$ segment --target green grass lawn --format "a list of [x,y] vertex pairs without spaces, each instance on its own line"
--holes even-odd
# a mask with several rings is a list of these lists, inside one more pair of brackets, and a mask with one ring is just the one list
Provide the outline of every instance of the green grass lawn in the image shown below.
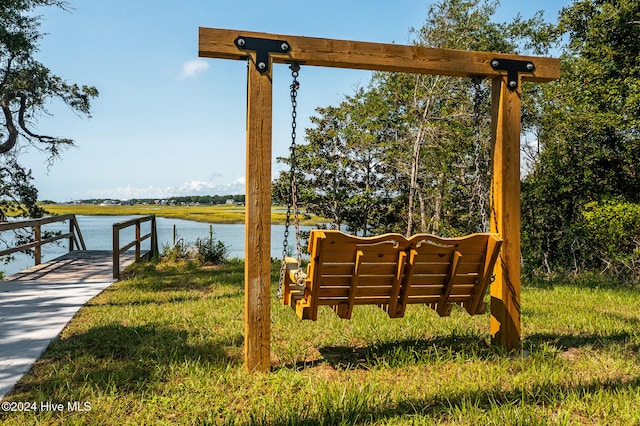
[[[275,296],[277,284],[273,284],[272,311],[272,373],[246,373],[243,364],[243,265],[237,261],[219,268],[205,269],[187,265],[147,264],[134,266],[128,278],[114,285],[85,305],[7,400],[57,403],[88,402],[91,411],[0,413],[1,424],[92,424],[99,425],[216,424],[337,425],[342,424],[555,425],[592,424],[621,425],[640,424],[640,294],[634,289],[616,289],[570,283],[522,288],[522,315],[525,356],[510,357],[489,346],[489,314],[471,317],[458,308],[446,319],[424,306],[409,306],[405,318],[392,320],[376,307],[356,307],[352,321],[341,320],[328,309],[321,309],[318,322],[300,322],[291,309],[280,305]],[[274,264],[273,279],[277,281],[278,266]]]

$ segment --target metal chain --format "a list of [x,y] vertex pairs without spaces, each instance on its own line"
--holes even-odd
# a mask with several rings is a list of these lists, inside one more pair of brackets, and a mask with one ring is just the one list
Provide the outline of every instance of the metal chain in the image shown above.
[[297,79],[299,75],[300,65],[293,62],[290,66],[292,73],[292,83],[290,86],[290,94],[292,109],[291,140],[290,151],[290,176],[289,186],[290,192],[287,207],[283,245],[281,269],[280,274],[280,285],[277,296],[282,297],[282,288],[286,272],[286,267],[285,258],[287,257],[288,249],[289,228],[291,224],[292,207],[293,209],[294,229],[296,240],[296,257],[298,270],[301,270],[301,248],[299,222],[297,187],[296,181],[297,159],[296,155],[297,121],[297,92],[300,86]]
[[485,169],[485,165],[481,163],[483,157],[482,152],[482,123],[481,121],[482,113],[481,109],[482,105],[482,79],[474,77],[473,82],[474,87],[473,104],[473,120],[475,129],[474,152],[474,162],[475,168],[474,173],[472,195],[472,210],[473,208],[474,200],[477,204],[478,212],[482,222],[481,227],[481,232],[487,232],[489,227],[485,203],[487,198],[486,185],[483,178]]

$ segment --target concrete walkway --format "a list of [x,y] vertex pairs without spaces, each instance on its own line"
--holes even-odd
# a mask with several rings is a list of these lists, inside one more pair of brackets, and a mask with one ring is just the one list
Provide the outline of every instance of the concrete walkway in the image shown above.
[[[6,278],[0,282],[0,400],[7,394],[38,359],[52,340],[56,339],[65,326],[84,304],[115,282],[112,278],[112,256],[110,251],[78,251]],[[121,268],[133,262],[133,255],[129,256],[125,253],[121,258]]]

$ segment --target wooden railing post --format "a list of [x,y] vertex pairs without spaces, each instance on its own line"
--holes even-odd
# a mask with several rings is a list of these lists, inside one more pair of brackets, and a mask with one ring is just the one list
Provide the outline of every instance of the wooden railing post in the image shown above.
[[74,240],[76,245],[81,250],[86,250],[86,245],[84,241],[83,236],[76,217],[74,214],[71,219],[71,224],[74,226],[71,228],[76,230],[73,233]]
[[152,216],[151,225],[151,231],[152,235],[151,240],[151,245],[152,257],[158,256],[159,252],[158,244],[157,227],[156,216],[154,215]]
[[41,225],[36,225],[33,227],[34,233],[34,242],[39,244],[34,247],[34,255],[35,265],[40,265],[42,261],[41,251],[41,247],[40,243],[42,238],[41,233]]
[[113,278],[118,279],[120,274],[119,267],[120,248],[119,237],[119,228],[117,224],[114,224],[113,227],[112,237],[113,259]]
[[177,228],[175,224],[173,225],[172,242],[172,248],[175,247],[177,239]]
[[73,251],[75,247],[74,242],[74,236],[75,232],[74,223],[74,218],[76,217],[73,217],[69,219],[69,234],[71,235],[69,238],[69,252]]
[[[125,252],[133,248],[135,249],[135,260],[136,262],[142,259],[142,242],[150,238],[150,251],[144,255],[156,256],[158,252],[158,243],[156,223],[156,219],[155,215],[148,215],[146,216],[128,220],[114,224],[112,236],[113,246],[113,278],[118,279],[120,275],[120,254]],[[135,237],[132,241],[120,247],[120,230],[135,226]],[[142,235],[141,225],[146,222],[150,222],[151,228],[148,234]]]
[[135,260],[138,261],[140,260],[141,242],[140,237],[141,239],[141,221],[137,220],[135,224],[135,239],[136,243],[135,248]]

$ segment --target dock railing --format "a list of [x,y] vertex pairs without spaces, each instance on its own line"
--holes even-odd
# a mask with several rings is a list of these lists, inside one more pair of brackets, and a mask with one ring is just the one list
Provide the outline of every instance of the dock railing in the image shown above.
[[[156,215],[150,215],[132,219],[113,224],[113,278],[117,280],[120,276],[120,255],[130,249],[135,247],[135,262],[139,261],[142,257],[155,257],[158,253],[158,244],[156,224]],[[135,235],[134,240],[120,247],[120,231],[135,225]],[[151,239],[150,250],[143,255],[141,248],[141,243],[147,239]],[[141,224],[146,222],[151,222],[151,228],[148,234],[141,235]]]
[[[11,222],[0,222],[0,232],[19,229],[33,228],[33,241],[29,243],[19,245],[15,247],[0,250],[0,257],[12,254],[18,252],[25,252],[31,249],[34,249],[34,262],[36,266],[42,263],[42,246],[51,243],[64,239],[69,239],[69,252],[73,251],[77,249],[87,250],[76,218],[74,214],[64,214],[66,215],[53,216],[42,218]],[[69,221],[69,232],[42,239],[42,226],[48,224],[67,221]]]

